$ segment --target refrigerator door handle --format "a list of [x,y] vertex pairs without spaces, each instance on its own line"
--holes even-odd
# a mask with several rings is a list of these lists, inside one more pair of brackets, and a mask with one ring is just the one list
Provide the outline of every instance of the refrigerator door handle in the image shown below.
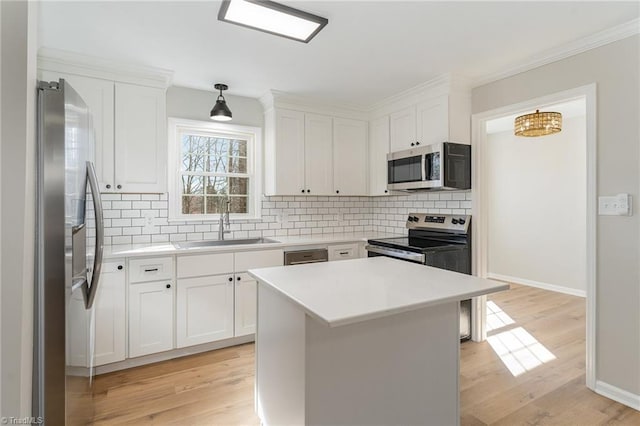
[[86,286],[86,293],[85,302],[87,310],[92,308],[95,299],[100,281],[100,277],[103,257],[104,235],[104,228],[103,211],[97,177],[94,164],[88,160],[87,165],[87,177],[91,190],[95,216],[95,233],[96,233],[94,262],[92,275],[91,286]]

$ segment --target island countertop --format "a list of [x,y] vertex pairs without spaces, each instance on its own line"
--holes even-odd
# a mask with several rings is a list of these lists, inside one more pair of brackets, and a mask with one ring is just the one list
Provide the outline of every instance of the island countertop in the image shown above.
[[508,284],[386,257],[373,257],[360,259],[249,270],[249,274],[298,305],[310,316],[330,327],[346,325],[423,308],[434,305],[473,297],[509,289]]

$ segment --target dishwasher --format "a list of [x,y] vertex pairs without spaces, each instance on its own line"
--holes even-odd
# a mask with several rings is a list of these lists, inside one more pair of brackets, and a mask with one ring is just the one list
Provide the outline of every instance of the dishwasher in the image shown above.
[[328,260],[328,250],[325,248],[321,249],[312,249],[306,250],[288,251],[284,253],[284,266],[295,265],[312,263],[327,262]]

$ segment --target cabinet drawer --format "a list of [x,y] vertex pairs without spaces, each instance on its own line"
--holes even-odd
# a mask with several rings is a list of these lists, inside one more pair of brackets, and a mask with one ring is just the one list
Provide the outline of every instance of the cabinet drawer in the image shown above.
[[276,266],[282,266],[284,262],[284,255],[283,250],[267,250],[263,251],[257,251],[239,252],[235,254],[235,272],[243,272],[250,269],[261,268]]
[[359,258],[359,244],[355,243],[353,244],[337,245],[329,246],[328,249],[329,261],[355,259]]
[[234,257],[234,253],[220,253],[218,254],[211,254],[180,256],[177,257],[177,272],[178,278],[194,277],[201,276],[233,273]]
[[162,257],[160,258],[133,259],[129,261],[129,282],[133,283],[154,281],[163,280],[173,280],[173,257]]

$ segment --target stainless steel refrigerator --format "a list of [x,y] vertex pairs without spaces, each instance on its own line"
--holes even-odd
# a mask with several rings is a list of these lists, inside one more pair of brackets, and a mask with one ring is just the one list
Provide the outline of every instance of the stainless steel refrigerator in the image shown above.
[[83,100],[71,86],[62,79],[57,82],[38,82],[38,94],[37,252],[35,304],[33,409],[36,416],[43,417],[45,424],[53,426],[87,424],[93,415],[92,389],[93,363],[93,308],[100,280],[103,243],[103,223],[99,189],[94,166],[94,139],[91,114]]

